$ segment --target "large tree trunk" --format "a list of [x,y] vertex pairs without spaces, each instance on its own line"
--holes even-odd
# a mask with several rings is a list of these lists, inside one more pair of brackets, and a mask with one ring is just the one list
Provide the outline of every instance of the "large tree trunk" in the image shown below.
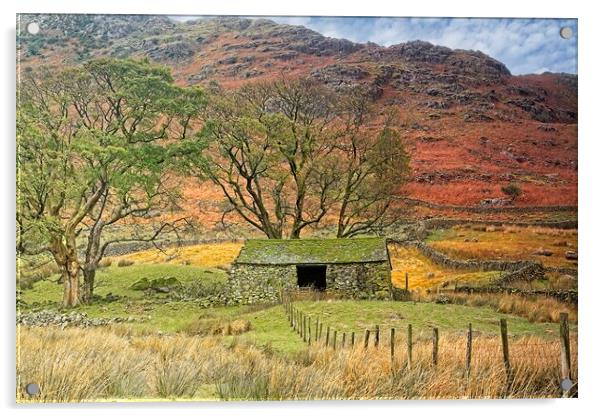
[[76,261],[75,264],[70,266],[62,272],[63,282],[64,287],[63,302],[63,307],[73,307],[77,306],[80,302],[79,291],[79,273],[77,263]]
[[80,302],[79,268],[79,264],[77,256],[77,251],[74,236],[62,237],[64,236],[55,236],[51,241],[51,251],[55,260],[61,271],[61,280],[64,286],[63,303],[63,307],[72,307],[77,306]]
[[84,268],[83,271],[82,302],[87,303],[92,302],[94,289],[95,280],[96,268]]

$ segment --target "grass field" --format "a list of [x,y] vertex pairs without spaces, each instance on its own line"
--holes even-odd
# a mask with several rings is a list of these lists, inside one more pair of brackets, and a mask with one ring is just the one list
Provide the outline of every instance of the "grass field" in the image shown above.
[[[440,229],[431,234],[427,239],[427,243],[434,248],[460,259],[502,259],[515,260],[528,259],[542,262],[544,266],[557,267],[576,267],[578,262],[565,259],[565,251],[578,251],[577,231],[544,228],[540,227],[525,227],[505,226],[501,227],[463,226],[446,229]],[[552,251],[552,256],[543,256],[534,254],[541,249]]]
[[243,243],[231,242],[233,243],[226,243],[203,244],[188,246],[180,248],[169,248],[163,252],[155,249],[138,252],[113,258],[116,261],[123,259],[146,264],[157,264],[188,265],[218,268],[225,268],[230,265],[239,253]]
[[[259,305],[204,308],[194,301],[173,301],[165,299],[122,299],[114,302],[102,302],[78,307],[76,311],[85,312],[92,318],[129,317],[137,321],[123,325],[138,334],[175,333],[195,334],[218,325],[223,326],[236,320],[249,321],[251,330],[235,338],[284,354],[297,352],[304,347],[299,339],[291,336],[290,328],[281,306]],[[356,331],[358,335],[366,329],[372,329],[377,324],[384,328],[396,327],[405,328],[408,323],[414,324],[416,335],[429,333],[431,327],[436,326],[443,332],[456,333],[464,331],[469,322],[477,332],[494,335],[498,330],[499,318],[504,317],[508,319],[510,335],[518,336],[555,337],[558,325],[551,323],[532,323],[524,318],[499,313],[488,307],[473,307],[453,304],[443,305],[430,302],[410,302],[330,300],[318,302],[306,301],[297,303],[298,307],[313,319],[318,318],[326,325],[343,332]]]
[[[471,373],[465,372],[466,337],[446,332],[441,334],[437,367],[431,364],[431,340],[417,337],[413,339],[413,361],[409,367],[403,336],[398,339],[396,355],[392,360],[384,337],[378,348],[372,345],[365,350],[359,342],[352,350],[348,344],[335,350],[317,343],[288,356],[275,355],[271,349],[247,343],[241,338],[227,338],[220,336],[198,337],[183,335],[139,335],[121,326],[112,328],[88,329],[23,328],[19,333],[20,353],[25,360],[18,360],[17,402],[114,400],[118,399],[239,400],[345,399],[525,398],[555,397],[560,395],[558,361],[560,349],[559,341],[530,337],[510,340],[512,379],[508,382],[501,357],[499,338],[475,332]],[[32,398],[24,394],[24,385],[34,380],[40,385],[40,394]],[[577,339],[572,337],[573,378],[577,381]],[[299,338],[289,330],[290,339]]]
[[389,249],[393,269],[392,272],[392,281],[395,286],[399,288],[405,288],[405,274],[408,273],[409,277],[409,290],[424,290],[437,287],[446,282],[453,284],[456,280],[459,283],[473,284],[487,283],[491,280],[500,276],[501,272],[495,271],[482,272],[484,271],[472,272],[460,271],[444,268],[432,262],[429,258],[425,256],[416,248],[397,245],[391,245]]
[[[128,266],[120,267],[114,262],[110,267],[102,268],[97,271],[95,294],[105,296],[110,293],[114,295],[137,299],[147,298],[144,292],[131,289],[132,284],[142,278],[152,279],[170,277],[174,277],[184,284],[199,280],[215,283],[226,283],[226,271],[216,268],[184,265],[162,264],[136,264]],[[20,299],[28,304],[36,303],[58,303],[62,299],[63,287],[55,282],[59,275],[46,280],[35,283],[31,289],[23,291]],[[159,297],[165,296],[157,294],[154,298]]]
[[[195,301],[181,301],[160,293],[152,294],[131,289],[132,284],[142,278],[149,279],[175,277],[183,284],[197,281],[223,285],[228,277],[224,268],[238,253],[241,244],[233,243],[201,245],[180,249],[177,257],[162,265],[160,257],[164,255],[156,251],[147,251],[112,259],[111,265],[98,271],[96,294],[102,297],[111,294],[121,297],[116,302],[101,301],[88,305],[81,305],[76,309],[94,318],[113,317],[133,318],[137,321],[129,325],[140,333],[155,332],[189,332],[196,326],[205,327],[238,319],[251,321],[252,331],[239,337],[264,346],[270,345],[277,350],[288,352],[299,349],[298,341],[290,338],[286,324],[277,310],[263,306],[247,306],[203,308]],[[480,303],[481,308],[462,305],[441,305],[433,303],[405,303],[374,301],[332,301],[328,303],[307,303],[307,314],[319,316],[332,323],[333,328],[337,322],[341,331],[360,330],[378,324],[385,326],[415,324],[419,329],[437,325],[443,330],[460,331],[470,322],[482,332],[495,332],[500,311],[514,313],[515,300],[510,308],[500,308],[505,303]],[[391,248],[394,284],[403,288],[405,272],[409,273],[410,290],[423,290],[449,282],[474,283],[487,282],[499,272],[480,272],[468,273],[440,268],[414,248],[396,246]],[[62,296],[62,286],[49,279],[37,283],[20,294],[23,310],[47,308],[57,308]],[[511,333],[545,336],[554,326],[529,323],[525,318],[511,318]],[[117,266],[124,259],[135,263],[128,266]],[[545,318],[536,321],[551,321]]]
[[[254,399],[433,398],[547,397],[558,395],[558,324],[533,320],[502,312],[502,302],[451,304],[439,304],[425,297],[423,302],[348,300],[296,301],[295,306],[309,317],[313,325],[318,318],[323,326],[322,340],[310,349],[292,329],[282,305],[256,305],[203,308],[198,301],[180,301],[166,294],[132,290],[130,285],[144,277],[149,279],[175,277],[184,285],[197,281],[220,285],[228,279],[225,268],[239,252],[238,243],[190,247],[168,255],[151,251],[116,258],[98,272],[96,293],[102,297],[112,293],[119,298],[111,300],[104,299],[75,308],[93,318],[130,318],[129,322],[98,328],[32,328],[20,326],[18,331],[19,357],[36,357],[18,364],[19,386],[31,380],[39,381],[43,393],[33,401],[73,401],[127,399]],[[402,286],[405,270],[410,273],[410,286],[413,290],[424,289],[454,280],[480,282],[498,273],[459,273],[438,268],[415,249],[397,248],[392,252],[395,283]],[[62,286],[51,280],[43,280],[20,292],[21,310],[58,309],[62,294]],[[362,349],[333,351],[322,346],[327,327],[331,327],[331,339],[336,329],[339,344],[345,332],[348,344],[353,331],[359,344],[366,329],[374,330],[377,324],[381,330],[381,349],[369,347],[370,361]],[[516,378],[509,391],[505,391],[504,369],[500,359],[499,318],[507,318],[512,355],[516,358]],[[467,324],[472,323],[475,339],[475,373],[461,384],[455,382],[464,378],[463,357]],[[438,327],[441,340],[441,362],[437,371],[429,364],[432,327]],[[406,368],[404,336],[408,323],[413,325],[416,367]],[[391,327],[397,328],[398,357],[392,365],[387,351]],[[575,311],[571,316],[571,332],[577,334]],[[21,401],[29,401],[20,390],[16,397]],[[118,266],[124,260],[134,264]],[[576,364],[576,337],[573,357]]]

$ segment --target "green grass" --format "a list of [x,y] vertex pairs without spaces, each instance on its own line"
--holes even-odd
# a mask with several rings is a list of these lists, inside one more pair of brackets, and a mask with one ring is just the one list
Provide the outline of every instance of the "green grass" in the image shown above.
[[509,334],[513,336],[527,336],[556,337],[559,325],[551,323],[531,323],[527,319],[499,313],[488,307],[472,307],[459,305],[413,302],[337,300],[328,302],[306,302],[296,303],[297,307],[314,320],[317,316],[325,325],[335,329],[340,333],[355,331],[357,337],[367,329],[374,329],[375,324],[388,331],[392,327],[405,331],[408,324],[412,324],[415,334],[430,335],[431,327],[437,327],[444,332],[465,332],[470,322],[474,330],[488,334],[499,334],[499,318],[506,318],[508,322]]
[[[111,266],[98,272],[98,279],[101,285],[96,292],[100,295],[111,293],[126,297],[114,302],[97,302],[77,307],[76,311],[85,312],[92,318],[113,317],[132,318],[136,321],[120,324],[142,334],[160,332],[167,333],[184,332],[195,322],[205,320],[216,320],[223,323],[241,319],[251,321],[251,331],[240,335],[224,337],[225,343],[244,342],[253,343],[270,351],[286,355],[304,350],[304,343],[291,329],[282,306],[239,306],[204,308],[194,301],[173,301],[162,294],[149,296],[142,292],[129,289],[130,284],[143,277],[152,278],[173,276],[184,283],[198,279],[224,283],[225,271],[192,266],[170,265],[133,265],[128,267]],[[525,319],[498,313],[487,307],[471,307],[459,305],[409,302],[342,300],[332,300],[319,302],[305,301],[296,303],[297,307],[311,317],[313,327],[316,317],[324,323],[323,335],[327,325],[341,333],[356,332],[356,338],[361,338],[365,329],[373,329],[377,323],[386,334],[392,326],[404,333],[408,323],[413,324],[415,337],[429,337],[431,327],[438,327],[442,335],[451,332],[464,332],[471,322],[475,331],[496,335],[499,331],[499,320],[502,316],[508,319],[509,333],[513,336],[526,336],[557,337],[558,324],[542,323],[531,323]],[[62,293],[62,286],[48,281],[42,281],[35,284],[32,289],[23,291],[22,299],[29,304],[24,309],[32,308],[32,302],[42,303],[38,308],[58,308]]]
[[[165,264],[161,265],[137,264],[125,267],[113,266],[101,269],[97,272],[96,279],[97,287],[94,294],[105,296],[110,293],[134,299],[140,299],[145,297],[144,292],[130,289],[131,284],[144,277],[151,279],[172,276],[184,284],[197,280],[203,280],[208,282],[225,283],[226,279],[226,272],[219,269],[194,266]],[[33,288],[22,292],[21,300],[30,305],[34,303],[58,303],[62,300],[63,286],[54,282],[59,276],[54,276],[49,280],[41,281],[34,284]],[[164,295],[157,295],[156,298],[166,297]]]

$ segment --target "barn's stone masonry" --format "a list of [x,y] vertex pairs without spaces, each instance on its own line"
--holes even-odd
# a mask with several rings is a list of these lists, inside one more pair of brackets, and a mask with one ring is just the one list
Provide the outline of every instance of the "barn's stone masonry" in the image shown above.
[[[331,259],[326,254],[317,260],[315,253],[310,256],[299,255],[294,263],[276,264],[242,263],[235,260],[230,271],[228,283],[228,302],[234,304],[248,304],[277,301],[284,292],[298,288],[297,265],[326,265],[326,291],[333,291],[350,298],[375,298],[386,299],[391,297],[391,269],[386,244],[383,238],[382,243],[382,253],[377,256],[372,256],[366,261],[362,261],[362,254],[355,256],[356,262],[341,262],[341,259],[347,260],[354,259],[353,257]],[[278,262],[279,257],[269,258],[270,262]],[[269,262],[264,259],[256,262]],[[244,259],[245,255],[238,256]],[[289,262],[292,258],[286,258]]]

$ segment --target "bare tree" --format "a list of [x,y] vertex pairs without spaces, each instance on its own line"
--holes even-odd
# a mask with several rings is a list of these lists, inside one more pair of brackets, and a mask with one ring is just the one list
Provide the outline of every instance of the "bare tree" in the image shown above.
[[[355,90],[346,95],[341,101],[342,105],[341,117],[343,125],[338,138],[341,164],[338,174],[339,180],[336,199],[338,203],[337,237],[342,238],[368,233],[378,232],[398,220],[395,204],[401,192],[401,185],[406,181],[409,168],[409,156],[406,152],[402,138],[394,128],[396,118],[393,113],[388,113],[379,119],[365,93],[361,91]],[[376,129],[372,126],[377,123],[381,125]]]
[[200,139],[207,147],[207,158],[198,161],[199,175],[209,179],[220,188],[230,206],[230,210],[270,238],[299,238],[304,228],[321,225],[328,214],[338,216],[338,237],[347,237],[375,231],[385,223],[395,196],[408,168],[408,159],[399,136],[393,128],[394,118],[392,114],[383,121],[370,105],[369,95],[359,88],[340,93],[306,79],[249,84],[233,92],[220,91],[212,97],[203,134]]

